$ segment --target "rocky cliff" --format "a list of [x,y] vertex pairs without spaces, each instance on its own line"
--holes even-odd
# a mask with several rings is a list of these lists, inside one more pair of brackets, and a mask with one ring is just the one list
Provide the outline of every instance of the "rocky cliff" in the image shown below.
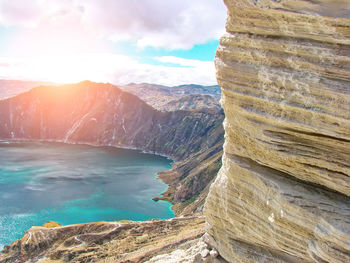
[[[45,225],[41,227],[33,227],[26,232],[21,239],[19,239],[10,246],[5,247],[3,254],[0,254],[0,263],[7,263],[38,262],[44,263],[75,262],[85,263],[94,262],[108,263],[123,262],[135,263],[148,261],[157,262],[162,260],[151,260],[159,254],[170,253],[181,248],[186,252],[186,248],[198,243],[198,239],[204,232],[204,217],[189,217],[187,218],[179,218],[164,220],[153,220],[141,222],[124,221],[114,222],[100,222],[49,228]],[[204,248],[198,248],[196,252],[200,253]]]
[[[0,140],[37,140],[56,141],[68,143],[84,143],[96,145],[105,145],[134,148],[154,153],[166,155],[179,162],[174,167],[185,167],[185,169],[172,169],[179,176],[169,180],[170,174],[163,174],[162,178],[169,183],[171,190],[167,192],[165,199],[175,203],[185,203],[181,205],[181,209],[193,202],[215,176],[221,162],[223,135],[222,121],[224,117],[221,109],[203,109],[183,111],[163,112],[156,110],[137,97],[110,84],[100,84],[86,81],[78,84],[58,86],[41,86],[12,98],[0,101]],[[191,174],[187,173],[194,169],[199,157],[206,164],[205,168]],[[191,212],[203,206],[203,199]],[[215,154],[215,163],[211,156]],[[180,213],[180,209],[175,211]]]
[[227,32],[222,38],[216,56],[217,78],[222,90],[222,103],[225,113],[225,138],[223,165],[206,201],[205,212],[207,218],[209,243],[229,262],[350,262],[350,69],[350,1],[318,0],[314,1],[298,0],[225,0],[228,11],[226,28]]

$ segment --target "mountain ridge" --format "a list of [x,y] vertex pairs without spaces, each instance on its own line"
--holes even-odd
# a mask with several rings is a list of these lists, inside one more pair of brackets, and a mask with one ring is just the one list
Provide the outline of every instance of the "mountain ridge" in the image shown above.
[[[215,107],[220,108],[219,100],[221,95],[221,90],[219,86],[215,85],[209,86],[205,86],[193,84],[170,87],[166,86],[144,83],[142,84],[131,84],[123,86],[119,86],[122,90],[127,91],[137,96],[153,107],[161,111],[168,111],[176,109],[176,105],[170,105],[176,103],[176,101],[184,101],[184,97],[193,95],[197,95],[207,102],[209,102],[207,106],[204,102],[198,104],[199,98],[196,100],[192,98],[191,102],[196,104],[193,106],[189,105],[182,107],[185,109],[190,109],[196,107],[206,108]],[[207,98],[206,101],[204,96],[210,96],[211,98]]]
[[[33,227],[26,232],[22,238],[5,247],[0,256],[0,262],[11,262],[12,260],[31,259],[43,262],[78,260],[82,262],[89,262],[93,257],[95,261],[111,262],[129,260],[128,262],[137,262],[157,256],[160,251],[171,253],[181,247],[184,252],[191,251],[193,259],[207,246],[197,239],[204,234],[204,219],[201,215],[205,199],[209,191],[209,187],[221,165],[222,146],[224,137],[222,123],[224,116],[222,110],[215,108],[184,110],[165,112],[158,111],[135,95],[125,92],[110,84],[101,84],[85,81],[80,83],[60,86],[41,86],[4,100],[0,100],[0,139],[11,140],[38,140],[90,144],[100,146],[104,145],[137,149],[170,157],[176,161],[169,171],[160,172],[158,177],[169,186],[160,199],[170,201],[176,216],[186,216],[169,220],[153,220],[145,222],[100,222],[47,229],[43,227]],[[193,253],[192,245],[197,247]]]
[[12,97],[29,90],[35,87],[43,85],[53,85],[53,83],[40,81],[30,81],[16,80],[12,80],[0,79],[0,100]]
[[[148,152],[167,156],[179,162],[186,162],[188,169],[194,164],[185,159],[201,153],[210,152],[212,148],[222,148],[223,138],[223,129],[221,123],[223,119],[223,112],[218,109],[206,109],[182,110],[170,112],[160,112],[144,102],[135,95],[126,92],[113,85],[86,81],[76,84],[68,84],[60,86],[40,86],[11,98],[0,101],[0,138],[4,140],[37,140],[89,144],[101,146],[112,146],[139,149]],[[170,188],[174,189],[170,195],[168,190],[165,199],[174,203],[180,203],[192,198],[204,189],[209,181],[215,177],[215,173],[206,176],[206,180],[202,183],[181,189],[171,186],[177,184],[184,179],[182,175],[178,180],[167,180],[163,172],[161,178],[167,182],[171,182]],[[175,198],[177,192],[187,192],[192,194],[181,194],[184,198]],[[192,174],[192,181],[198,179],[200,174]],[[215,167],[221,161],[217,157]]]

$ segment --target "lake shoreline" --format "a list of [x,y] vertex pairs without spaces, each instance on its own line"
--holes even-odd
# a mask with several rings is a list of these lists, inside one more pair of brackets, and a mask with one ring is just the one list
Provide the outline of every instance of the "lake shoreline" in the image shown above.
[[171,206],[171,210],[174,214],[174,218],[176,215],[176,213],[172,208],[174,204],[168,199],[162,196],[164,193],[168,191],[170,186],[172,185],[168,182],[170,181],[163,177],[165,176],[160,176],[160,175],[173,169],[176,162],[176,160],[171,157],[171,156],[157,152],[147,151],[136,147],[124,145],[99,144],[95,143],[83,142],[74,142],[61,140],[49,139],[35,139],[35,140],[24,138],[18,138],[14,139],[0,139],[0,143],[3,142],[38,142],[57,143],[71,145],[83,145],[95,147],[107,147],[123,149],[140,151],[141,153],[154,155],[164,157],[171,161],[171,167],[169,170],[163,171],[159,171],[157,174],[156,178],[160,180],[165,184],[167,185],[167,188],[158,195],[160,196],[155,196],[151,199],[154,201],[153,198],[159,198],[158,201],[170,202]]
[[[171,207],[173,204],[167,201],[160,205],[156,205],[152,198],[167,189],[168,185],[158,178],[158,172],[161,171],[171,169],[173,162],[170,158],[151,153],[147,153],[141,150],[130,147],[120,147],[108,145],[101,145],[78,142],[74,143],[64,142],[60,140],[45,140],[13,139],[11,140],[0,140],[0,144],[4,149],[3,154],[4,158],[3,175],[5,179],[3,186],[5,190],[3,194],[7,194],[6,190],[17,186],[13,184],[11,180],[7,183],[6,178],[11,178],[11,171],[15,171],[12,178],[18,178],[16,171],[23,166],[23,171],[19,172],[27,174],[26,169],[33,167],[47,167],[52,160],[61,162],[66,170],[61,170],[54,166],[47,172],[42,173],[30,172],[25,180],[18,185],[21,194],[25,190],[25,196],[30,195],[30,197],[36,194],[30,191],[40,191],[46,195],[52,187],[56,187],[57,183],[72,181],[71,188],[74,193],[80,189],[73,186],[77,183],[92,186],[97,185],[91,191],[82,196],[72,198],[68,196],[65,202],[74,202],[68,206],[79,207],[83,204],[82,211],[82,218],[72,215],[74,220],[68,222],[72,210],[63,209],[48,205],[32,212],[24,219],[16,219],[16,221],[24,220],[25,231],[32,226],[40,226],[42,222],[36,222],[44,210],[45,216],[41,216],[46,220],[50,220],[58,222],[63,225],[71,225],[103,221],[116,221],[121,220],[146,221],[155,218],[172,218],[177,217]],[[20,205],[16,211],[9,210],[8,214],[3,210],[1,223],[7,230],[3,234],[7,237],[6,233],[12,229],[12,223],[8,225],[12,218],[22,211]],[[121,200],[127,205],[129,199],[131,209],[124,210],[125,205],[112,205],[109,204],[113,199],[119,201],[119,192],[123,197],[126,190],[131,199],[127,196]],[[10,203],[4,199],[4,210],[8,205],[15,208],[17,200],[11,197]],[[90,195],[102,189],[104,195],[98,199]],[[54,196],[52,203],[62,203],[63,207],[67,206],[61,199]],[[105,205],[98,208],[98,212],[95,213],[96,200],[101,204],[105,203],[104,198],[107,198]],[[40,188],[32,190],[30,187],[37,179]],[[70,160],[68,164],[62,163],[61,158],[55,160],[56,156],[64,156],[63,161],[67,159]],[[58,218],[62,215],[66,215],[66,219],[61,222]],[[94,168],[96,163],[100,165],[95,167],[98,170],[88,169],[89,165]],[[77,170],[69,170],[73,168],[77,161]],[[48,158],[45,158],[46,148],[48,149]],[[105,207],[116,209],[114,213]],[[86,208],[85,204],[91,204],[93,207]],[[92,162],[85,162],[82,157],[86,158]],[[29,156],[29,162],[22,156]],[[152,203],[143,207],[142,203]],[[5,149],[9,149],[10,156],[7,152]],[[137,185],[130,187],[130,183]],[[33,205],[37,202],[33,198]],[[9,244],[5,240],[2,244]],[[80,149],[73,146],[82,146]],[[20,151],[18,156],[17,154],[18,148]],[[100,161],[106,159],[106,163]],[[83,173],[86,168],[87,174]],[[54,152],[54,157],[50,154]],[[54,175],[51,171],[55,170]],[[106,182],[109,186],[105,187]],[[125,152],[121,150],[130,150]],[[161,159],[154,158],[157,156]],[[99,168],[101,165],[104,169]],[[115,188],[116,184],[120,185]],[[33,156],[29,153],[33,152]],[[144,153],[146,157],[142,157]],[[118,199],[114,199],[115,195]],[[77,199],[79,203],[75,203]],[[151,208],[156,206],[159,208]],[[84,200],[84,203],[79,200]],[[10,157],[8,160],[6,156]]]

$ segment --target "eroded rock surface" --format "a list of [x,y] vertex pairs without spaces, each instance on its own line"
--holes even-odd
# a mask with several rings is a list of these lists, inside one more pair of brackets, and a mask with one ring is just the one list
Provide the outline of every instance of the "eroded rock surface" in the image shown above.
[[44,263],[55,262],[102,262],[106,263],[113,262],[143,262],[154,257],[159,254],[165,253],[170,254],[176,249],[191,241],[197,242],[204,232],[204,217],[189,217],[187,218],[177,218],[165,220],[153,220],[141,222],[122,221],[120,222],[100,222],[65,226],[52,228],[40,227],[33,227],[25,233],[23,237],[4,249],[2,254],[0,254],[0,262],[4,263],[9,262],[40,262]]
[[203,240],[203,238],[199,238],[201,239],[191,240],[183,243],[176,247],[176,249],[168,253],[157,255],[144,263],[179,263],[177,262],[186,263],[226,263],[226,261],[220,257],[215,249],[211,249]]
[[223,166],[210,191],[205,210],[208,222],[209,241],[227,261],[234,262],[350,262],[350,27],[350,2],[326,0],[310,1],[299,0],[287,1],[257,0],[225,0],[228,9],[227,32],[222,38],[216,55],[217,78],[222,90],[222,104],[226,115]]

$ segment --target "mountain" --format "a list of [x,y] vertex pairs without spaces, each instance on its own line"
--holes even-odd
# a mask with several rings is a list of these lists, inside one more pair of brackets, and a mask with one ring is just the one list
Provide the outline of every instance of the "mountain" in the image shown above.
[[[163,239],[163,246],[143,247],[155,239],[136,223],[132,224],[134,232],[124,234],[131,227],[115,223],[115,227],[105,223],[89,226],[64,227],[52,230],[34,229],[27,232],[22,239],[7,247],[4,256],[10,259],[44,250],[42,256],[49,256],[51,260],[73,260],[83,253],[85,257],[79,262],[89,262],[95,256],[102,255],[105,262],[127,262],[113,258],[116,254],[124,256],[125,250],[118,251],[119,235],[130,237],[123,244],[131,244],[125,254],[141,252],[133,247],[135,234],[144,253],[163,254],[153,257],[153,262],[322,262],[350,263],[350,165],[350,92],[349,66],[350,56],[350,10],[348,1],[328,0],[317,1],[235,0],[224,0],[228,9],[227,32],[221,39],[216,57],[217,79],[223,90],[222,104],[225,111],[225,141],[222,167],[210,189],[205,205],[206,233],[202,239],[206,244],[201,252],[199,243],[188,243],[186,248],[180,231],[174,234],[180,243],[173,243],[173,225],[154,226],[151,221],[146,224],[147,230],[162,235],[170,233],[171,243]],[[205,152],[211,157],[215,156],[209,149],[190,155],[199,158],[190,167],[186,165],[189,158],[174,166],[171,172],[184,182],[207,164],[200,161],[202,157],[207,160]],[[173,195],[180,199],[188,193],[180,191],[192,185],[188,183],[184,188],[181,183],[169,188],[169,191],[181,190]],[[60,233],[67,234],[67,241],[51,241]],[[51,244],[53,253],[44,253]],[[143,262],[142,257],[128,262]],[[186,207],[196,204],[197,199]],[[198,181],[192,179],[193,186]],[[196,257],[190,257],[194,253],[198,253]]]
[[47,85],[51,84],[47,82],[29,81],[11,80],[10,80],[0,80],[0,99],[3,99],[15,96],[32,88],[43,85]]
[[[178,109],[176,104],[180,105],[184,101],[189,100],[182,107],[183,110],[198,108],[205,108],[218,107],[221,93],[220,87],[216,85],[212,86],[190,85],[184,85],[171,87],[159,85],[149,84],[130,84],[125,86],[119,86],[123,90],[129,92],[137,96],[153,107],[161,111],[168,111]],[[175,102],[182,98],[184,99],[179,102]],[[188,96],[191,95],[196,95],[199,97],[193,96]],[[189,104],[194,103],[193,106]],[[186,97],[187,99],[183,98]]]
[[[158,262],[157,256],[159,252],[179,254],[179,246],[184,250],[192,245],[196,245],[199,237],[203,235],[205,222],[204,217],[199,217],[184,217],[165,220],[154,219],[149,221],[137,222],[126,221],[118,222],[101,222],[72,225],[61,227],[54,227],[58,224],[47,223],[40,227],[33,227],[24,234],[22,238],[17,240],[10,246],[6,246],[4,250],[4,254],[0,255],[0,262],[43,262],[47,263],[60,262],[77,262],[81,263],[98,262],[103,263],[128,262],[132,263],[143,262],[150,260],[156,260],[150,262]],[[201,252],[199,247],[191,253],[193,258]],[[162,262],[172,262],[167,259]],[[201,242],[203,248],[205,244]],[[184,257],[188,256],[184,252]]]
[[220,103],[218,98],[208,95],[193,94],[191,95],[187,95],[178,99],[175,99],[170,101],[163,105],[162,105],[160,110],[165,111],[187,110],[195,109],[216,108],[220,109],[221,107]]
[[[41,227],[33,227],[10,246],[6,246],[0,256],[0,262],[52,260],[86,262],[104,262],[109,259],[113,262],[142,262],[148,259],[158,261],[157,256],[161,252],[177,255],[180,246],[186,259],[188,249],[191,249],[191,258],[197,258],[205,247],[204,242],[198,242],[198,238],[204,234],[204,218],[199,213],[202,209],[211,184],[221,166],[222,147],[224,138],[222,122],[224,118],[222,110],[217,108],[210,108],[187,110],[176,110],[177,106],[181,107],[180,103],[174,104],[171,112],[162,112],[155,109],[137,97],[110,84],[102,84],[86,81],[74,85],[52,86],[42,86],[34,88],[15,97],[0,101],[0,140],[37,140],[56,141],[68,143],[84,143],[96,145],[107,145],[140,149],[146,151],[166,155],[176,160],[171,170],[159,173],[159,177],[170,186],[160,199],[171,201],[176,215],[191,215],[191,216],[165,220],[153,220],[145,222],[101,222],[61,227],[52,222]],[[192,250],[191,245],[196,245],[198,249]]]
[[[222,123],[224,116],[221,109],[200,109],[185,111],[161,112],[153,108],[137,97],[110,84],[100,84],[86,81],[73,85],[51,86],[40,86],[15,97],[0,101],[0,139],[7,140],[33,140],[56,141],[68,143],[82,143],[96,145],[106,145],[139,149],[168,156],[180,163],[186,161],[188,167],[194,166],[190,160],[194,160],[202,153],[207,155],[208,159],[222,149],[223,139],[223,132]],[[205,180],[200,179],[202,174],[197,172],[187,184],[184,180],[187,176],[186,171],[178,169],[175,171],[181,175],[175,180],[170,180],[163,174],[163,180],[169,183],[172,193],[167,192],[166,199],[175,203],[183,202],[195,198],[215,176],[215,171]],[[183,181],[187,194],[182,194],[182,198],[175,198],[177,194],[184,191],[175,186]],[[197,180],[197,184],[193,184],[192,180]],[[220,163],[220,157],[215,160]]]

